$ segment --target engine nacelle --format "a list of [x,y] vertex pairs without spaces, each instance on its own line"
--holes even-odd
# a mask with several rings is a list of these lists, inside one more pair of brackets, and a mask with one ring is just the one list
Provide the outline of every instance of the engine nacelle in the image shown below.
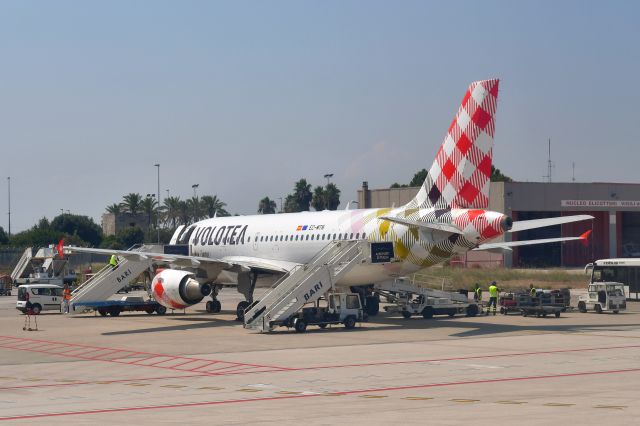
[[157,302],[170,309],[182,309],[200,302],[203,298],[211,293],[211,286],[208,284],[201,284],[195,279],[193,274],[187,271],[167,269],[158,273],[154,278],[151,285],[153,296]]

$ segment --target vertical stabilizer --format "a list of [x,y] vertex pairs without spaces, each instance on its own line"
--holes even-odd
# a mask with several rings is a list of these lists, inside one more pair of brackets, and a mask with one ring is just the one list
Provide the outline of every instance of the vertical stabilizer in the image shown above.
[[458,111],[439,150],[422,187],[416,196],[407,206],[411,208],[488,208],[489,192],[495,124],[494,120],[497,104],[499,80],[492,79],[472,82],[465,94]]

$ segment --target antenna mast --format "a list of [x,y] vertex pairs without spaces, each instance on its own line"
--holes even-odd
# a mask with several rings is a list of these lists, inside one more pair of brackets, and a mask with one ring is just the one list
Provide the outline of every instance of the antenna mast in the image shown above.
[[547,181],[549,183],[553,182],[552,181],[552,175],[553,163],[551,159],[551,140],[549,137],[548,142],[548,168],[547,175],[543,176]]

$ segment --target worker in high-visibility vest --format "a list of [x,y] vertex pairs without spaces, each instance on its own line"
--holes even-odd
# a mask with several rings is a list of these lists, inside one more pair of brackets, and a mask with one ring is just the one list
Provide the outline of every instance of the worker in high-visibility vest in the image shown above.
[[491,306],[493,306],[493,315],[496,315],[497,306],[497,302],[499,293],[499,290],[497,286],[495,281],[494,281],[490,284],[489,289],[489,295],[490,295],[488,308],[487,313],[488,315],[490,308],[491,310]]
[[474,289],[474,301],[479,302],[483,301],[482,300],[482,290],[479,284],[477,283],[476,282]]
[[530,296],[532,297],[536,297],[537,290],[536,289],[533,285],[534,284],[530,284]]
[[118,262],[117,258],[115,254],[112,254],[110,258],[109,263],[114,270],[117,266]]
[[64,314],[68,314],[69,312],[69,307],[71,296],[71,292],[70,288],[68,284],[65,284],[63,292],[63,308]]

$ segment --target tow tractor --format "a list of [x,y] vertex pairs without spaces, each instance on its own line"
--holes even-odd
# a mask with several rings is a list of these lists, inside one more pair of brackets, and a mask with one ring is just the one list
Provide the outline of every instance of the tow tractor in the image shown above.
[[361,304],[359,295],[354,293],[329,293],[327,306],[322,307],[318,305],[311,307],[305,307],[301,310],[283,321],[272,325],[290,327],[294,328],[296,332],[302,333],[306,331],[307,326],[314,325],[323,329],[330,325],[343,324],[346,329],[353,329],[357,323],[364,320],[363,308]]
[[615,282],[595,282],[588,285],[588,295],[584,296],[579,296],[578,306],[578,310],[583,313],[593,309],[596,313],[611,312],[615,314],[622,310],[626,310],[626,299],[624,289],[624,284]]

